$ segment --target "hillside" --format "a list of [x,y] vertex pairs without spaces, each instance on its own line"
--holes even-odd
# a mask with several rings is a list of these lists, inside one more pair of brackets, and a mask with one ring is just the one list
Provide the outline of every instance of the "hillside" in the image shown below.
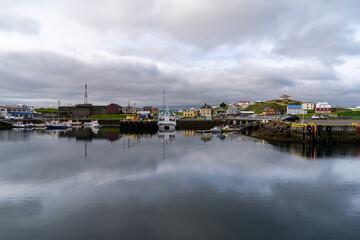
[[282,113],[286,113],[286,111],[287,105],[291,104],[292,105],[298,105],[303,103],[301,101],[293,100],[280,100],[276,99],[274,100],[270,100],[263,103],[260,103],[254,104],[246,108],[245,110],[252,111],[253,111],[256,113],[260,113],[265,107],[270,105],[271,106],[277,110],[281,111]]

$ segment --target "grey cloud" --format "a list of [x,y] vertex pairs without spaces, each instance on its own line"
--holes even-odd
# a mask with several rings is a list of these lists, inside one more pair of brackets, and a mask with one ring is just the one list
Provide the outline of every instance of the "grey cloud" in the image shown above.
[[18,32],[31,35],[38,34],[40,31],[40,26],[38,22],[33,19],[24,17],[3,16],[0,16],[0,31]]
[[275,45],[274,53],[298,57],[312,57],[334,61],[343,55],[359,53],[359,48],[352,38],[354,33],[349,26],[359,23],[359,18],[355,17],[354,6],[359,5],[352,1],[346,1],[340,6],[334,1],[288,1],[278,0],[269,2],[261,0],[247,1],[228,0],[224,1],[199,1],[192,3],[156,0],[148,1],[143,4],[135,4],[131,1],[120,1],[106,0],[101,6],[94,2],[90,3],[86,2],[87,7],[85,11],[78,11],[85,3],[78,3],[76,7],[70,10],[70,16],[82,23],[101,29],[116,29],[121,32],[126,32],[131,40],[138,40],[145,36],[150,35],[158,39],[179,42],[204,50],[203,55],[207,54],[218,47],[225,45],[236,46],[246,43],[256,44],[265,40],[272,40]]
[[[120,57],[113,61],[108,61],[99,55],[95,55],[96,61],[85,61],[72,57],[46,52],[35,52],[31,53],[2,53],[0,59],[0,80],[2,84],[1,95],[2,99],[19,97],[39,99],[49,99],[49,103],[56,104],[58,99],[64,104],[74,104],[83,102],[83,86],[87,82],[88,88],[89,101],[95,104],[107,104],[111,102],[115,102],[126,105],[129,99],[138,106],[149,105],[162,105],[162,90],[167,91],[167,104],[174,106],[197,106],[205,103],[216,104],[246,99],[253,101],[260,99],[271,99],[276,98],[278,94],[284,92],[294,95],[295,99],[317,101],[323,98],[331,102],[344,103],[342,94],[346,91],[349,95],[356,90],[341,86],[341,81],[332,67],[325,65],[304,65],[293,67],[279,67],[259,66],[252,64],[244,64],[224,69],[206,69],[176,65],[169,65],[159,62],[137,58]],[[324,89],[332,95],[319,93],[319,89]]]
[[350,29],[344,22],[334,22],[328,21],[323,23],[314,23],[309,26],[304,26],[304,28],[293,32],[289,32],[281,39],[277,42],[277,46],[274,50],[277,54],[286,55],[292,57],[302,57],[306,58],[315,56],[325,63],[331,63],[334,61],[338,61],[340,57],[350,55],[358,55],[360,52],[360,45],[353,40],[354,30]]

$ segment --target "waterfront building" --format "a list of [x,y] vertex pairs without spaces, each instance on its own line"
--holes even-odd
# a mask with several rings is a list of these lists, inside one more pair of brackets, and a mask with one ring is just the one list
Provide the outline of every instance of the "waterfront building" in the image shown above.
[[317,113],[331,113],[331,105],[326,102],[319,102],[316,104],[315,111]]
[[276,115],[276,110],[271,106],[267,106],[263,109],[262,114],[265,115]]
[[35,113],[36,115],[36,113],[33,106],[24,105],[18,104],[20,105],[10,106],[0,106],[0,117],[3,118],[9,117],[26,118],[32,118]]
[[58,107],[58,116],[62,118],[84,118],[88,117],[92,115],[103,115],[107,113],[107,106],[94,106],[91,104],[79,104],[75,106],[62,106]]
[[118,104],[112,103],[108,105],[107,106],[107,111],[106,109],[107,114],[119,114],[123,113],[123,108]]
[[235,115],[239,114],[240,110],[234,107],[229,107],[226,112],[226,115]]
[[92,106],[91,109],[91,115],[105,115],[107,112],[107,106]]
[[183,117],[198,117],[198,111],[193,109],[186,109],[188,110],[184,110],[183,113]]
[[212,109],[211,105],[207,105],[206,102],[200,109],[200,115],[207,119],[211,118],[212,116]]
[[284,94],[280,94],[279,96],[279,100],[292,100],[293,98],[294,97]]
[[307,111],[302,109],[302,105],[287,105],[287,114],[306,114],[307,112]]
[[302,109],[305,110],[314,110],[315,106],[315,103],[311,102],[303,102],[302,105]]

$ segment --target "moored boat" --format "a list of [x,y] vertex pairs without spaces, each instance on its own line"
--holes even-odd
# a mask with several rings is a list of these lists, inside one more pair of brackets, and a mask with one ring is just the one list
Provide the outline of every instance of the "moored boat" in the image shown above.
[[58,121],[53,121],[53,122],[45,124],[45,128],[49,130],[56,130],[60,129],[61,130],[65,130],[69,128],[69,125],[65,123],[62,123]]
[[17,122],[11,125],[13,126],[11,127],[16,128],[25,128],[26,127],[24,123],[22,122]]
[[166,110],[166,111],[159,114],[158,119],[158,127],[160,131],[174,131],[176,127],[176,115],[171,113],[169,110]]

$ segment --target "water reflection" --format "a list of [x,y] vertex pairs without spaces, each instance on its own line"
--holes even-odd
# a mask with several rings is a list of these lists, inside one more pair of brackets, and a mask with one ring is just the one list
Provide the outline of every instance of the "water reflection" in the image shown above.
[[[72,132],[25,132],[1,131],[0,187],[0,239],[232,239],[355,239],[359,238],[358,223],[360,219],[360,162],[346,160],[340,154],[331,161],[305,161],[292,153],[295,146],[272,146],[260,140],[241,135],[228,134],[222,139],[214,135],[205,142],[197,135],[192,137],[180,132],[152,135],[118,133],[116,141],[110,141],[105,133],[85,133],[80,130]],[[356,152],[347,148],[343,150],[337,150],[330,153],[328,149],[323,149],[324,157],[339,152]],[[162,156],[166,146],[166,159]],[[84,145],[86,154],[84,159]]]
[[346,144],[342,143],[332,144],[318,144],[296,143],[291,143],[293,144],[287,143],[289,144],[284,144],[274,145],[279,151],[288,152],[292,154],[310,159],[314,160],[318,158],[336,158],[343,157],[358,158],[360,155],[360,144]]

